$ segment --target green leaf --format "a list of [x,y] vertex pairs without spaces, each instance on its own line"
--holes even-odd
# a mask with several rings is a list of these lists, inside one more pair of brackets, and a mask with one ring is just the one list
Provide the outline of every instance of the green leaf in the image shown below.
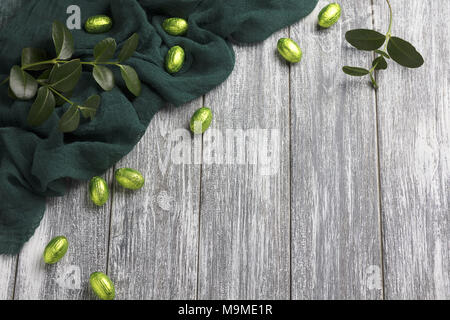
[[346,40],[353,46],[360,50],[371,51],[378,49],[384,44],[386,40],[386,36],[378,32],[373,30],[363,29],[352,30],[347,32],[345,36]]
[[420,53],[416,50],[414,46],[408,42],[397,37],[391,37],[387,48],[390,55],[392,59],[401,65],[405,67],[412,68],[416,68],[420,67],[424,64],[424,60]]
[[39,126],[43,124],[50,117],[54,111],[56,103],[55,98],[52,92],[46,87],[41,87],[38,91],[37,97],[35,101],[31,107],[30,111],[28,115],[27,121],[30,126]]
[[[36,48],[25,48],[22,50],[21,63],[22,68],[28,65],[34,64],[35,63],[42,62],[47,60],[47,54],[45,50]],[[53,65],[51,64],[47,64],[43,65],[40,65],[28,68],[25,69],[30,70],[36,71],[43,70],[50,68]]]
[[136,96],[139,96],[141,93],[141,83],[137,73],[133,67],[126,65],[120,65],[122,78],[123,78],[125,82],[127,87],[130,91],[132,93]]
[[59,122],[59,130],[62,132],[66,133],[75,131],[79,126],[80,120],[80,111],[77,105],[74,104],[64,113]]
[[71,58],[74,52],[74,43],[72,35],[68,29],[64,24],[59,21],[55,21],[53,24],[52,33],[53,41],[55,46],[56,54],[56,58],[64,60]]
[[98,95],[94,95],[90,97],[83,103],[83,105],[78,107],[80,109],[83,116],[83,117],[87,118],[91,118],[91,120],[94,118],[99,107],[101,102],[101,97]]
[[10,74],[10,79],[9,81],[11,90],[18,99],[23,100],[29,100],[35,96],[38,88],[38,84],[36,80],[29,74],[21,69],[18,65],[12,67]]
[[370,73],[370,71],[366,69],[357,67],[344,66],[346,67],[343,67],[343,72],[351,76],[364,76]]
[[375,50],[375,52],[383,56],[388,59],[391,59],[389,55],[385,52],[381,50]]
[[103,90],[108,91],[112,90],[114,88],[115,84],[113,72],[108,68],[104,66],[95,65],[93,71],[93,77]]
[[135,33],[127,40],[122,48],[118,58],[119,62],[123,62],[128,59],[133,55],[137,48],[139,43],[139,38],[138,34]]
[[8,86],[8,97],[14,100],[17,100],[18,99],[12,91],[10,86]]
[[76,59],[57,67],[52,69],[50,76],[50,80],[49,82],[51,87],[60,92],[69,92],[73,90],[77,84],[81,76],[82,72],[82,66],[80,60]]
[[383,56],[379,56],[373,61],[372,66],[374,67],[376,64],[375,70],[386,70],[388,66],[387,62]]
[[106,38],[100,42],[95,46],[94,51],[95,62],[104,62],[109,60],[113,58],[116,50],[117,45],[115,40],[112,38]]
[[56,72],[59,67],[58,63],[57,65],[56,63],[51,70],[50,68],[50,73],[48,77],[48,80],[50,80]]
[[44,71],[37,79],[38,80],[47,82],[49,80],[51,72],[52,69],[48,69]]

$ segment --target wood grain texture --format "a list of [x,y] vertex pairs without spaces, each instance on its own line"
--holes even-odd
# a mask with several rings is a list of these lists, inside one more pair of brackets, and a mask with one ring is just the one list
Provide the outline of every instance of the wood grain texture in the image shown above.
[[375,99],[374,93],[367,81],[346,76],[341,69],[344,65],[369,66],[372,60],[369,54],[361,54],[345,43],[344,36],[348,29],[371,27],[371,10],[370,1],[348,1],[340,1],[343,8],[343,14],[340,23],[327,30],[317,28],[317,14],[326,3],[322,1],[313,13],[290,30],[292,38],[299,41],[305,52],[302,63],[291,68],[291,116],[292,208],[292,298],[298,299],[382,299],[381,247],[378,199],[376,127]]
[[17,262],[17,256],[4,255],[0,255],[0,300],[7,300],[12,299],[13,295],[15,277],[15,273]]
[[[379,79],[381,87],[378,93],[382,203],[384,238],[386,299],[450,299],[450,94],[450,45],[448,40],[450,27],[450,1],[425,1],[393,1],[394,19],[393,34],[411,42],[424,56],[425,64],[421,69],[409,70],[392,63],[387,71],[380,74]],[[382,4],[377,8],[375,18],[377,28],[386,32],[387,7]]]
[[[203,153],[199,266],[199,299],[289,299],[289,290],[289,138],[289,69],[287,64],[279,59],[276,49],[278,39],[288,34],[287,29],[275,34],[262,44],[249,46],[234,45],[237,61],[233,74],[223,85],[206,96],[205,105],[213,109],[214,117],[213,127],[204,135]],[[230,133],[241,137],[248,135],[247,143],[239,153],[231,149],[236,143]],[[243,159],[237,155],[246,153],[247,157]]]
[[[25,245],[20,254],[14,298],[23,300],[30,299],[36,300],[47,299],[55,300],[91,299],[95,297],[89,286],[89,277],[92,272],[100,271],[105,272],[106,268],[109,228],[110,209],[111,201],[101,208],[95,206],[89,198],[87,182],[73,182],[69,186],[69,191],[67,195],[61,198],[55,198],[49,199],[46,212],[42,221],[31,240]],[[69,248],[64,258],[55,265],[45,265],[42,256],[45,247],[52,238],[61,235],[66,236],[69,242]],[[106,181],[111,181],[112,169],[105,176]]]
[[[184,158],[189,156],[187,149],[194,147],[189,128],[190,115],[203,104],[201,99],[179,108],[170,108],[160,111],[152,121],[146,134],[131,154],[117,164],[116,168],[129,167],[134,168],[142,172],[146,179],[145,187],[138,191],[127,191],[116,184],[114,191],[114,203],[112,213],[110,256],[108,271],[117,288],[117,299],[196,299],[197,271],[200,165],[191,164]],[[184,154],[179,153],[184,149]]]
[[[12,299],[13,295],[16,268],[17,266],[17,259],[18,255],[12,256],[8,255],[0,255],[0,300]],[[3,0],[0,5],[0,28],[7,23],[9,19],[18,9],[26,0]]]

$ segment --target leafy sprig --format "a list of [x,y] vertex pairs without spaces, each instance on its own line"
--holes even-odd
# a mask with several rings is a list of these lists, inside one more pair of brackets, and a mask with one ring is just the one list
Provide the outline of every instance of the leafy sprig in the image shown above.
[[[358,67],[343,66],[343,72],[351,76],[357,76],[359,77],[369,75],[373,86],[376,90],[379,87],[375,79],[375,71],[386,70],[388,66],[387,60],[392,60],[405,67],[410,68],[419,68],[424,64],[424,60],[420,53],[415,48],[412,44],[400,38],[392,36],[393,14],[392,7],[389,0],[386,0],[389,7],[390,15],[388,33],[384,35],[374,30],[362,29],[351,30],[347,32],[345,38],[350,44],[359,50],[366,51],[373,51],[375,56],[370,69]],[[379,49],[384,45],[383,51]]]
[[120,68],[122,77],[129,91],[137,97],[141,92],[141,82],[135,69],[130,66],[122,64],[131,57],[136,50],[139,42],[138,34],[133,34],[124,44],[116,60],[113,60],[117,47],[116,41],[112,38],[104,39],[94,47],[94,61],[82,61],[78,59],[71,59],[74,53],[74,41],[72,35],[65,25],[58,21],[54,21],[52,28],[52,36],[56,54],[55,58],[49,59],[45,50],[36,48],[23,48],[20,67],[16,65],[12,67],[8,78],[2,81],[0,85],[9,82],[8,94],[12,99],[29,100],[36,97],[30,109],[27,119],[28,124],[35,127],[40,126],[51,117],[56,107],[67,103],[71,105],[59,120],[59,131],[64,132],[73,132],[79,127],[81,117],[93,119],[101,103],[101,97],[95,94],[81,104],[74,102],[70,98],[81,77],[83,65],[93,67],[93,78],[104,91],[111,91],[115,86],[114,74],[108,66],[114,66]]

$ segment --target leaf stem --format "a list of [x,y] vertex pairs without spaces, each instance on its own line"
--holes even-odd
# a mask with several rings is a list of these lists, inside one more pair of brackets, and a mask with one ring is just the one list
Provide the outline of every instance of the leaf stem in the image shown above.
[[[119,66],[121,65],[117,62],[98,62],[100,63],[94,62],[83,62],[82,60],[81,64],[84,65],[93,65],[91,66],[100,65],[114,65]],[[70,61],[63,61],[57,60],[57,63],[67,63]]]
[[373,73],[377,66],[378,66],[379,62],[378,60],[373,67],[368,71],[371,73]]
[[372,86],[373,85],[375,89],[378,89],[379,87],[374,77],[373,72],[374,71],[370,72],[370,77],[372,82]]
[[388,45],[389,41],[391,37],[391,34],[393,22],[393,12],[392,7],[390,1],[391,0],[386,0],[387,3],[389,7],[390,17],[389,22],[389,26],[388,31],[386,35],[386,38],[387,40],[385,44],[384,50],[385,52]]
[[56,64],[57,62],[56,58],[51,60],[43,61],[27,65],[21,67],[22,70],[25,70],[36,66],[48,64]]
[[9,81],[10,77],[9,76],[1,82],[0,85],[1,86]]
[[47,87],[54,93],[70,104],[73,105],[74,105],[74,102],[71,101],[64,96],[56,90],[53,88],[49,86]]
[[392,7],[390,1],[391,0],[386,0],[389,7],[390,13],[390,20],[388,32],[389,33],[387,33],[390,37],[392,28],[393,20],[393,12]]

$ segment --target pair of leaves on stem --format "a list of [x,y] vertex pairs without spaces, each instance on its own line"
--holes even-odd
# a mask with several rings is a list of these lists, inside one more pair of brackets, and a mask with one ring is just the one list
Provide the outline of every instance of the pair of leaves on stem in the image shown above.
[[[424,63],[424,59],[412,44],[400,38],[396,37],[387,36],[373,30],[363,29],[355,29],[347,32],[345,37],[348,42],[357,49],[365,51],[373,51],[379,55],[372,63],[373,70],[384,70],[388,67],[386,59],[391,59],[402,66],[409,68],[420,68]],[[346,66],[342,70],[347,74],[353,76],[364,76],[372,73],[370,70],[363,68]],[[386,48],[387,48],[387,52],[379,50],[386,42],[388,41]]]
[[[72,132],[78,128],[80,121],[80,113],[86,118],[94,118],[101,101],[100,96],[94,95],[87,99],[81,106],[74,104],[73,103],[59,121],[59,130],[62,132]],[[52,91],[47,85],[38,89],[37,97],[30,110],[27,120],[31,126],[40,126],[53,114],[57,102]]]
[[72,104],[68,110],[64,113],[60,120],[59,125],[59,130],[63,132],[70,132],[74,131],[78,128],[80,121],[81,115],[85,118],[89,118],[92,120],[95,116],[101,102],[101,98],[97,95],[93,95],[86,100],[81,106],[76,104]]
[[120,64],[129,59],[133,54],[137,48],[139,42],[139,38],[137,34],[133,34],[125,43],[120,52],[116,62],[109,62],[114,56],[117,46],[116,41],[112,38],[108,38],[103,40],[96,45],[94,49],[93,77],[103,90],[108,91],[113,90],[115,83],[113,72],[107,67],[101,64],[110,64],[118,66],[120,68],[122,77],[124,80],[128,90],[136,96],[141,95],[141,83],[135,69],[130,66]]

